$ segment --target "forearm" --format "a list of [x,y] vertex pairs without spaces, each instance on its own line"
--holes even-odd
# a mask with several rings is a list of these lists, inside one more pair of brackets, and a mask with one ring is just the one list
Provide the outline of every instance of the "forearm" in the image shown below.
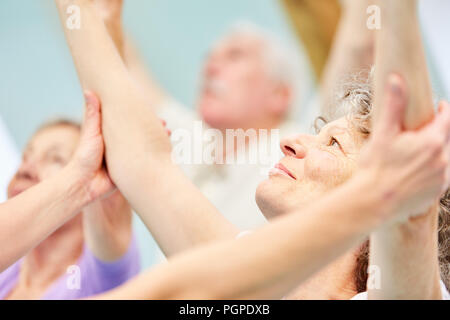
[[[169,98],[167,92],[160,85],[155,78],[151,70],[147,64],[145,64],[139,53],[137,46],[133,42],[130,37],[126,37],[124,43],[124,61],[131,76],[142,91],[146,99],[150,104],[152,108],[155,112],[158,112],[165,101]],[[168,121],[171,119],[164,119]]]
[[[56,0],[66,35],[83,88],[95,92],[102,102],[103,130],[106,146],[106,155],[109,172],[115,183],[120,187],[121,182],[127,180],[128,175],[141,171],[143,165],[155,158],[159,157],[163,160],[170,160],[170,146],[167,135],[159,119],[154,115],[145,99],[132,80],[104,25],[90,0]],[[78,5],[81,13],[81,28],[72,30],[65,27],[66,15],[65,11],[68,5]]]
[[430,81],[426,63],[425,55],[422,43],[417,10],[417,0],[398,0],[394,1],[382,0],[378,0],[377,3],[381,9],[381,29],[377,31],[376,44],[376,63],[375,86],[375,110],[374,121],[378,118],[379,111],[382,107],[383,95],[387,81],[388,75],[394,72],[400,74],[406,81],[409,93],[409,102],[405,117],[405,127],[408,129],[417,129],[432,119],[434,115]]
[[3,245],[0,257],[0,273],[27,253],[61,226],[80,212],[83,207],[90,201],[89,195],[75,173],[66,167],[61,173],[54,177],[37,185],[5,203],[0,205],[0,241]]
[[106,156],[109,173],[117,186],[135,210],[142,218],[166,254],[170,254],[200,243],[235,234],[236,229],[224,219],[181,172],[179,168],[172,164],[169,139],[160,121],[155,115],[130,77],[103,24],[88,0],[57,0],[62,20],[64,21],[66,4],[78,4],[81,10],[82,26],[81,30],[71,30],[65,29],[67,37],[83,87],[97,93],[102,100],[103,130],[106,146]]
[[108,32],[117,50],[120,54],[125,64],[130,75],[144,95],[146,100],[156,112],[158,111],[158,107],[167,99],[166,94],[156,81],[149,70],[147,65],[143,61],[135,44],[131,41],[130,37],[125,34],[122,22],[120,15],[115,14],[104,19]]
[[[381,7],[382,27],[377,33],[376,46],[375,102],[375,111],[374,120],[377,121],[385,100],[384,94],[388,75],[393,72],[400,74],[405,80],[408,87],[408,105],[406,110],[404,127],[408,129],[416,129],[422,126],[432,118],[434,113],[431,95],[431,90],[423,47],[421,42],[416,0],[401,0],[393,1],[379,0],[377,4]],[[428,216],[415,219],[424,219],[423,228],[416,228],[417,223],[408,222],[401,225],[397,224],[379,231],[371,236],[371,264],[375,265],[380,268],[381,288],[370,290],[369,295],[372,299],[407,298],[436,298],[439,294],[439,275],[437,253],[436,225],[437,221],[436,215]]]
[[441,299],[438,254],[437,228],[438,220],[435,207],[425,216],[414,218],[405,223],[390,225],[372,233],[370,240],[370,265],[375,266],[378,270],[379,279],[372,279],[367,283],[376,285],[368,286],[369,299],[411,299],[415,300],[436,299]]
[[346,77],[364,70],[369,70],[373,64],[374,56],[374,43],[375,37],[374,32],[367,27],[366,22],[367,16],[366,11],[370,4],[370,2],[366,0],[349,1],[344,9],[328,60],[325,68],[320,90],[321,102],[321,113],[327,117],[334,116],[335,110],[332,110],[336,103],[335,97],[339,89]]
[[154,169],[158,174],[141,175],[135,182],[136,189],[130,190],[133,195],[136,210],[166,256],[170,256],[190,248],[218,240],[232,238],[238,235],[239,230],[224,217],[183,174],[180,168],[172,163],[168,163]]
[[[364,197],[355,197],[354,194],[365,194],[361,191],[373,188],[373,184],[361,176],[336,190],[331,194],[303,211],[290,214],[240,239],[214,244],[185,254],[175,258],[122,287],[100,298],[115,299],[239,299],[279,299],[327,264],[362,241],[379,225],[383,215],[379,211],[379,199],[374,192]],[[329,223],[336,220],[340,223]]]
[[123,31],[123,27],[121,18],[120,16],[118,17],[113,17],[110,19],[106,19],[105,18],[104,23],[111,38],[118,52],[124,61],[126,62],[125,55],[125,47],[126,49],[125,40],[125,36]]
[[[127,251],[131,242],[132,232],[132,214],[131,209],[127,203],[119,203],[116,201],[106,204],[100,200],[86,207],[83,211],[83,226],[84,238],[87,245],[96,257],[100,260],[106,262],[114,262],[121,258]],[[116,194],[111,197],[117,197]]]

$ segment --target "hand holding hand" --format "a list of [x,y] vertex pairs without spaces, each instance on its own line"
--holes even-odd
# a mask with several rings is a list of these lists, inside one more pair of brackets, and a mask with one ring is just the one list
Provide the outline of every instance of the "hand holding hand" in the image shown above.
[[[83,183],[88,195],[89,202],[92,202],[115,191],[115,187],[106,170],[104,163],[105,146],[102,133],[101,105],[97,96],[91,92],[85,92],[86,108],[82,128],[82,132],[79,146],[73,158],[69,164],[70,169],[72,169]],[[114,202],[122,197],[119,192],[115,196],[111,196],[107,202]],[[160,120],[166,129],[167,134],[170,136],[171,132],[166,126],[166,121]]]
[[115,188],[104,167],[104,152],[105,148],[102,134],[101,123],[101,118],[100,103],[97,97],[92,92],[85,92],[86,105],[79,146],[73,158],[68,166],[73,170],[82,182],[86,190],[89,202],[91,202],[113,191]]
[[388,202],[389,214],[397,220],[405,220],[411,217],[425,213],[438,199],[449,186],[450,127],[450,105],[446,102],[440,103],[439,111],[432,122],[417,131],[405,131],[403,127],[405,110],[408,102],[406,95],[405,82],[400,76],[392,75],[389,80],[388,90],[385,106],[379,120],[375,125],[370,141],[361,155],[360,168],[374,174],[377,187],[381,187],[383,191],[383,201]]

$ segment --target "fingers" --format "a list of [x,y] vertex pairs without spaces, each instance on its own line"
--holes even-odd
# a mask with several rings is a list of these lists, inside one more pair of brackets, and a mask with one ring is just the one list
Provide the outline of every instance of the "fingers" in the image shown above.
[[86,104],[85,107],[84,117],[82,127],[82,139],[87,138],[101,134],[101,121],[100,102],[97,96],[93,93],[87,90],[84,95]]
[[[450,146],[450,103],[444,101],[439,102],[438,111],[434,118],[432,122],[420,130],[416,132],[417,139],[419,142],[420,136],[429,137],[424,140],[430,148],[433,147],[435,155],[439,153],[445,153],[446,156],[450,156],[450,155],[447,151],[449,150]],[[445,152],[443,151],[445,148]]]
[[391,133],[398,133],[403,127],[405,111],[408,103],[406,84],[403,78],[399,75],[395,74],[391,74],[388,79],[385,95],[385,101],[380,115],[378,127],[382,134]]

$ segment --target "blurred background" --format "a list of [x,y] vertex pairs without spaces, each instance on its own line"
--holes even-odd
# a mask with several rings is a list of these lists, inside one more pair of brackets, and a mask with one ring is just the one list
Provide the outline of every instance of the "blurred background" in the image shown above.
[[[159,83],[178,100],[189,106],[194,106],[202,64],[210,46],[236,21],[250,21],[272,31],[286,44],[295,48],[304,73],[302,77],[302,96],[306,103],[314,97],[317,83],[325,62],[339,18],[339,1],[335,0],[191,0],[187,1],[173,0],[125,0],[124,24]],[[81,119],[83,103],[82,93],[64,37],[53,1],[49,0],[1,0],[0,5],[0,135],[7,137],[5,146],[0,146],[0,165],[5,172],[0,183],[0,202],[5,199],[5,187],[18,162],[20,152],[39,125],[50,119],[65,117]],[[421,0],[421,12],[424,37],[433,84],[436,97],[448,99],[450,90],[450,43],[446,34],[449,28],[447,15],[450,11],[450,0]],[[143,260],[143,267],[147,267],[161,260],[161,255],[144,226],[136,219],[136,223]],[[301,7],[296,13],[292,10],[296,5]]]

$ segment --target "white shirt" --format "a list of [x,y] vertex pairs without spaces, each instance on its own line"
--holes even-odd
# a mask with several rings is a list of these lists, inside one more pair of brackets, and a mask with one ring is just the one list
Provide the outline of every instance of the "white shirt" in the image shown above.
[[[450,295],[444,283],[441,280],[440,284],[442,296],[442,300],[450,300]],[[351,300],[368,300],[368,293],[366,292],[362,292],[364,293],[360,293],[352,298]]]
[[19,165],[20,159],[15,145],[5,125],[0,116],[0,203],[6,201],[7,197],[7,187],[11,179],[15,173]]

